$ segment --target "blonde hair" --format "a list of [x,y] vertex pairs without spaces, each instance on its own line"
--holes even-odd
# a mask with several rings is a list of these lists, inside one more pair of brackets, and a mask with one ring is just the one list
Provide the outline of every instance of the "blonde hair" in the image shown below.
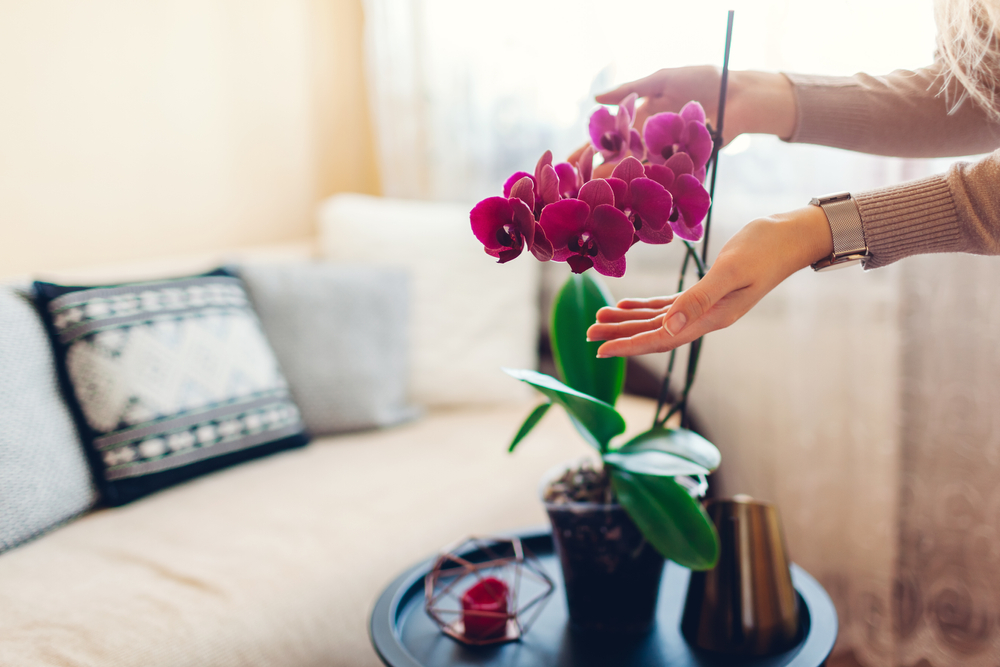
[[953,111],[970,97],[995,118],[1000,119],[1000,96],[997,89],[1000,84],[1000,0],[936,0],[935,12],[938,29],[937,55],[947,66],[944,76],[944,94]]

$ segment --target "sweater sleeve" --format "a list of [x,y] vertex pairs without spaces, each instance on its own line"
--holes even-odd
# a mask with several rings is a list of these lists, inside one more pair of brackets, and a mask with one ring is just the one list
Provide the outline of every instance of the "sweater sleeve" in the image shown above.
[[869,191],[854,194],[863,222],[865,238],[873,257],[865,264],[868,269],[884,266],[910,255],[931,253],[960,252],[987,255],[1000,255],[1000,188],[1000,149],[979,161],[956,163],[944,174]]
[[942,64],[938,62],[916,71],[898,70],[886,76],[875,77],[865,74],[843,77],[784,74],[792,82],[797,108],[796,129],[787,141],[824,145],[873,154],[901,157],[947,157],[996,151],[976,162],[955,163],[945,174],[854,194],[861,214],[865,237],[872,255],[865,268],[877,268],[914,254],[957,252],[991,255],[1000,255],[1000,139],[1000,122],[969,99],[949,114],[950,103],[961,93],[957,83],[945,93],[941,91]]
[[965,100],[954,112],[949,113],[950,102],[958,98],[960,84],[954,83],[946,96],[941,90],[943,64],[937,63],[915,71],[897,70],[886,76],[855,75],[851,77],[818,76],[784,73],[792,84],[797,107],[796,129],[787,140],[791,142],[817,144],[873,154],[900,157],[947,157],[985,153],[1000,147],[1000,123],[971,100]]

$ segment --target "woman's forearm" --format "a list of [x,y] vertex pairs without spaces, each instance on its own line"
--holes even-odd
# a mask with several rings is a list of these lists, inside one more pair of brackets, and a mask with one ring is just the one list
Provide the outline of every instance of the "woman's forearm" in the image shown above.
[[962,97],[962,91],[953,87],[946,95],[940,90],[944,65],[936,64],[915,71],[899,70],[883,76],[859,74],[850,77],[786,74],[791,84],[796,112],[793,134],[787,137],[791,142],[823,145],[872,154],[900,157],[947,157],[986,153],[1000,147],[1000,121],[968,98],[956,109],[952,105]]
[[754,71],[735,71],[730,74],[730,80],[727,93],[730,97],[730,110],[727,114],[726,122],[733,122],[735,133],[772,134],[784,139],[791,137],[795,129],[796,119],[796,103],[792,84],[783,74]]

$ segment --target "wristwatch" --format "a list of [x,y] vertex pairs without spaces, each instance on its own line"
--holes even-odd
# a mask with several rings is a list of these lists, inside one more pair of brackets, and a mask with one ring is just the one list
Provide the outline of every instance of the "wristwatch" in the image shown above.
[[811,265],[815,271],[828,270],[850,266],[860,263],[862,267],[871,256],[864,235],[862,220],[856,203],[849,192],[841,192],[811,199],[810,204],[821,207],[826,215],[831,231],[833,242],[833,253]]

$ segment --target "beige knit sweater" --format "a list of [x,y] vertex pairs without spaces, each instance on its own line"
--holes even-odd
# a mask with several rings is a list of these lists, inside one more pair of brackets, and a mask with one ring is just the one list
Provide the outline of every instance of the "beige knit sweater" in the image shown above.
[[861,73],[852,77],[839,77],[786,74],[793,85],[797,106],[797,126],[789,141],[824,145],[875,154],[902,157],[944,157],[992,153],[979,161],[956,163],[947,173],[884,188],[854,194],[862,216],[866,240],[873,255],[866,268],[882,267],[914,253],[961,252],[994,255],[1000,254],[1000,149],[1000,124],[969,99],[952,114],[947,113],[957,89],[949,90],[948,100],[940,92],[942,65],[936,64],[915,72],[900,70],[878,78]]

